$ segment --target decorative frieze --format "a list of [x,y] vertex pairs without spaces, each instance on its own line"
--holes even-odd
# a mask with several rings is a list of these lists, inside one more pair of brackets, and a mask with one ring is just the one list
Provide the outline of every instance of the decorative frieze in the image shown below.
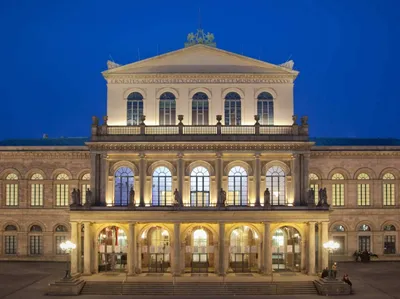
[[37,158],[44,159],[82,159],[86,160],[90,158],[90,154],[89,149],[86,151],[78,151],[80,152],[72,151],[47,151],[44,149],[39,147],[37,148],[43,151],[21,151],[17,149],[8,151],[0,151],[0,160],[20,159],[20,158],[33,159]]
[[356,157],[361,156],[366,157],[377,157],[375,156],[385,157],[400,156],[400,151],[382,151],[378,150],[374,151],[346,151],[342,150],[332,151],[318,151],[314,149],[312,149],[311,153],[311,157],[313,158],[324,157],[322,158],[329,157]]

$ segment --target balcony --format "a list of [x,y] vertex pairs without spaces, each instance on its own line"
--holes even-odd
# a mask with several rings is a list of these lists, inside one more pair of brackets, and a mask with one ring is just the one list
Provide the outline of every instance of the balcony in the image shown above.
[[145,123],[145,116],[142,116],[142,121],[140,125],[132,126],[109,126],[107,123],[107,115],[103,119],[103,124],[100,125],[97,117],[93,117],[91,141],[123,141],[132,142],[151,141],[155,142],[160,141],[253,141],[309,141],[307,117],[302,117],[300,126],[296,121],[297,117],[293,116],[293,124],[277,126],[273,125],[260,125],[258,116],[254,117],[255,121],[255,125],[248,125],[230,126],[221,124],[222,116],[217,114],[217,123],[214,125],[185,125],[183,122],[183,115],[178,116],[179,123],[175,125],[147,126]]

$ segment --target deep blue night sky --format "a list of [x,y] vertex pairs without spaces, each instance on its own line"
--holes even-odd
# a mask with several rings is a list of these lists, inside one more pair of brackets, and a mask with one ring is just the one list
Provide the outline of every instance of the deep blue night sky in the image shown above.
[[400,0],[334,0],[192,1],[172,1],[36,0],[0,1],[1,64],[0,85],[1,106],[0,123],[0,138],[40,138],[44,132],[50,137],[90,135],[91,115],[103,116],[106,112],[106,83],[99,72],[106,70],[106,62],[110,55],[117,63],[124,64],[137,61],[139,48],[141,59],[150,57],[162,53],[182,48],[188,32],[196,31],[199,22],[198,11],[200,7],[203,28],[215,34],[217,47],[223,49],[277,64],[285,62],[290,56],[295,62],[295,68],[301,72],[295,83],[295,114],[309,116],[311,135],[321,137],[400,137],[397,125],[400,95],[399,73],[400,67]]

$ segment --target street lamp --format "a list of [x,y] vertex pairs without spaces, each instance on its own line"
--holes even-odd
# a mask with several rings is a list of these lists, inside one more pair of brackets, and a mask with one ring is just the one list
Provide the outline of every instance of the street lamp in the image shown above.
[[331,240],[323,244],[323,247],[328,251],[329,255],[329,274],[328,278],[330,279],[334,279],[332,275],[332,255],[334,251],[340,248],[340,244],[337,242]]
[[[65,254],[70,254],[72,250],[76,248],[76,244],[75,244],[68,240],[69,241],[62,242],[60,245],[61,250],[63,250]],[[70,272],[70,259],[67,258],[67,267],[65,277],[62,279],[67,280],[72,279]]]

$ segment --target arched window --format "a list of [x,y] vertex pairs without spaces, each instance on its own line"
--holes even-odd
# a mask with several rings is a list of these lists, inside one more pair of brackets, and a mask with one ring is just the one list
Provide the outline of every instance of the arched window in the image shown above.
[[359,226],[358,231],[371,231],[371,230],[370,226],[366,224],[363,224]]
[[360,173],[356,179],[364,182],[359,182],[357,186],[358,194],[358,201],[357,201],[359,206],[363,206],[370,205],[370,186],[368,182],[369,178],[370,179],[368,175],[365,173]]
[[345,232],[345,230],[344,226],[340,225],[336,225],[333,227],[333,231],[338,232]]
[[243,167],[235,166],[229,171],[228,178],[228,205],[241,206],[248,206],[248,176],[246,171]]
[[30,243],[29,251],[30,255],[41,255],[43,251],[42,231],[41,227],[37,225],[33,225],[30,229],[29,236]]
[[127,206],[129,202],[129,194],[131,189],[134,185],[134,174],[132,170],[130,168],[126,167],[121,167],[116,170],[114,178],[115,180],[114,185],[115,183],[114,196],[114,205],[117,206]]
[[309,189],[312,189],[314,191],[314,195],[315,203],[318,204],[319,198],[319,188],[318,181],[319,179],[317,175],[313,173],[310,173],[309,176]]
[[155,169],[153,173],[152,182],[152,206],[165,206],[172,205],[172,177],[171,173],[169,169],[163,166],[162,166]]
[[340,182],[340,181],[345,179],[343,175],[339,173],[335,173],[332,177],[332,180],[336,181],[332,183],[332,205],[335,206],[344,206],[344,186],[343,182]]
[[170,92],[165,92],[160,96],[159,107],[159,125],[175,125],[176,123],[176,98],[174,94]]
[[68,229],[63,225],[58,225],[55,229],[55,251],[57,255],[67,254],[66,253],[66,251],[62,250],[60,246],[61,244],[62,243],[66,241],[68,236]]
[[81,185],[80,183],[81,189],[81,203],[83,206],[86,202],[86,193],[89,188],[90,190],[90,181],[91,177],[90,173],[87,173],[83,175],[81,179]]
[[388,206],[394,206],[395,204],[395,186],[394,182],[395,178],[393,174],[389,173],[385,173],[383,177],[383,205]]
[[249,261],[248,253],[251,246],[252,234],[251,229],[247,226],[243,226],[233,230],[230,236],[230,261],[233,267],[235,263],[241,262],[245,263]]
[[18,206],[19,202],[18,189],[18,177],[15,173],[11,173],[7,175],[6,180],[6,205],[9,206]]
[[262,92],[258,95],[257,100],[257,115],[259,116],[261,125],[274,125],[274,105],[273,98],[271,94],[267,92]]
[[[43,183],[35,182],[31,182],[31,206],[43,206]],[[41,174],[37,173],[36,173],[31,176],[31,180],[34,181],[39,181],[43,180],[43,176]]]
[[383,229],[385,231],[384,238],[384,254],[395,254],[396,252],[396,235],[395,230],[396,232],[396,227],[393,225],[389,224],[384,226]]
[[6,255],[10,255],[17,254],[17,227],[14,225],[8,225],[5,227],[4,238],[4,252]]
[[192,125],[208,125],[209,123],[209,109],[208,96],[203,92],[198,92],[193,96],[192,101]]
[[283,170],[280,166],[273,166],[267,170],[266,177],[266,187],[269,189],[271,197],[271,205],[286,205],[286,179],[285,174]]
[[56,185],[56,206],[68,206],[69,204],[69,187],[68,182],[69,178],[67,174],[63,173],[57,175],[56,180],[59,181],[66,181],[64,182],[57,182]]
[[150,234],[149,239],[150,239],[148,251],[151,252],[157,253],[161,255],[162,263],[165,262],[169,263],[170,259],[169,250],[170,242],[170,238],[169,234],[167,230],[160,227],[153,227],[149,232]]
[[127,124],[128,126],[135,125],[139,125],[141,120],[141,116],[143,115],[143,95],[138,92],[133,92],[128,95],[127,100]]
[[235,92],[229,92],[225,97],[224,111],[225,115],[225,125],[241,125],[241,98],[239,94]]
[[204,167],[200,166],[193,169],[191,173],[191,187],[190,191],[191,197],[191,206],[209,206],[210,192],[210,176],[208,170]]
[[207,252],[208,238],[207,232],[203,229],[198,229],[194,231],[193,236],[193,250],[194,254],[192,256],[192,261],[195,262],[207,262],[207,254],[204,252]]

